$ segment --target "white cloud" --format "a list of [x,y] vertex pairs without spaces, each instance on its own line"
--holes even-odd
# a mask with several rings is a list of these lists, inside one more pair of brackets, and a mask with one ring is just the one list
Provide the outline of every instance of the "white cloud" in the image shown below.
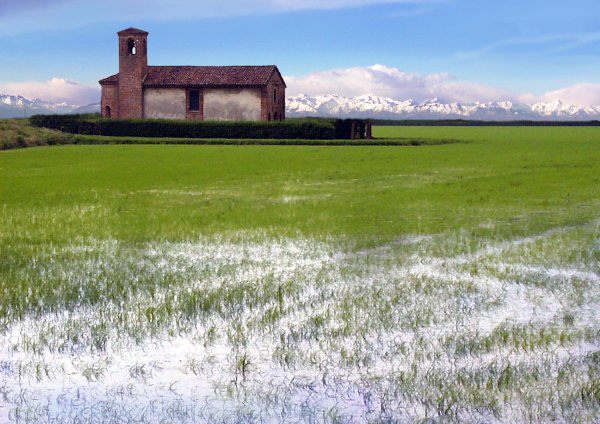
[[[288,86],[287,95],[291,96],[303,93],[309,95],[334,94],[346,96],[355,96],[370,94],[401,100],[413,99],[419,101],[436,98],[446,101],[463,103],[472,102],[510,101],[530,104],[540,102],[550,102],[556,100],[580,106],[591,106],[600,105],[600,84],[584,83],[575,85],[538,95],[528,93],[520,94],[490,86],[460,80],[448,73],[426,74],[408,73],[396,68],[378,65],[367,67],[355,67],[315,72],[301,77],[285,76]],[[44,82],[24,82],[0,83],[0,93],[15,95],[22,95],[30,99],[37,98],[58,103],[65,102],[75,105],[84,105],[100,102],[100,89],[98,85],[87,85],[62,78],[54,78]]]
[[174,20],[213,17],[221,17],[251,15],[262,15],[310,10],[329,10],[360,7],[381,4],[416,4],[429,3],[433,0],[204,0],[200,1],[194,0],[144,0],[142,8],[138,0],[133,0],[125,3],[121,0],[105,0],[102,4],[102,8],[97,13],[102,13],[108,3],[109,10],[113,8],[118,8],[120,17],[127,19],[162,20]]
[[58,103],[66,102],[73,105],[85,105],[99,102],[100,98],[100,87],[81,84],[77,82],[61,78],[52,78],[51,80],[42,82],[35,81],[27,82],[16,82],[0,83],[0,93],[4,93],[12,95],[21,95],[29,99],[37,98]]
[[411,73],[383,65],[375,65],[368,67],[355,67],[315,72],[301,77],[287,76],[288,95],[306,94],[308,95],[335,94],[346,96],[355,96],[370,94],[401,100],[413,99],[419,101],[436,98],[446,101],[463,103],[472,102],[510,101],[530,104],[558,100],[578,106],[593,106],[600,105],[600,84],[582,83],[538,95],[530,93],[516,93],[489,85],[463,81],[447,73],[427,74]]
[[556,100],[560,100],[566,103],[574,104],[582,106],[591,106],[600,105],[600,84],[582,83],[547,93],[541,96],[542,100],[548,102]]
[[477,60],[486,55],[493,54],[500,55],[507,52],[513,55],[516,53],[531,55],[532,53],[538,55],[555,55],[559,53],[563,53],[582,46],[600,43],[600,32],[587,32],[583,33],[570,33],[554,34],[534,37],[514,38],[510,38],[499,40],[474,50],[458,52],[453,55],[458,59],[468,59]]
[[[350,8],[382,4],[414,4],[419,5],[439,3],[448,0],[107,0],[101,1],[87,0],[0,0],[0,34],[13,35],[31,31],[76,28],[98,22],[120,22],[124,25],[130,25],[142,21],[176,21],[207,18],[252,15],[262,15],[310,10],[324,10]],[[34,20],[37,25],[30,25]]]
[[486,85],[462,81],[447,73],[431,74],[426,75],[405,72],[399,69],[380,65],[375,65],[368,67],[357,67],[315,72],[302,77],[286,77],[290,95],[303,93],[308,95],[329,94],[338,94],[348,96],[355,96],[365,94],[373,94],[403,100],[411,98],[420,101],[437,97],[449,101],[464,102],[506,100],[516,100],[518,97],[508,91]]
[[[409,3],[416,4],[435,3],[445,0],[301,0],[195,0],[106,0],[100,3],[95,0],[3,0],[0,4],[0,13],[7,13],[22,10],[33,10],[50,6],[54,7],[61,3],[69,3],[70,8],[83,8],[97,5],[98,10],[105,10],[114,16],[114,10],[118,10],[120,15],[124,13],[135,13],[135,16],[144,15],[163,18],[165,13],[169,15],[176,14],[181,17],[199,17],[221,15],[260,14],[289,11],[319,9],[335,9],[365,6],[376,4]],[[108,9],[116,5],[119,9]]]

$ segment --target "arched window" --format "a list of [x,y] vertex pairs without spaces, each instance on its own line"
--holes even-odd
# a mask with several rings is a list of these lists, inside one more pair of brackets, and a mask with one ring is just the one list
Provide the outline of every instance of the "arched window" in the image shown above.
[[127,50],[128,48],[128,53],[132,55],[136,55],[137,51],[135,42],[133,39],[129,39],[128,41]]
[[270,116],[272,116],[270,112],[269,111],[268,117],[268,121],[271,121],[272,119],[272,117]]
[[105,117],[106,117],[110,118],[111,116],[111,110],[110,106],[106,106],[105,109]]

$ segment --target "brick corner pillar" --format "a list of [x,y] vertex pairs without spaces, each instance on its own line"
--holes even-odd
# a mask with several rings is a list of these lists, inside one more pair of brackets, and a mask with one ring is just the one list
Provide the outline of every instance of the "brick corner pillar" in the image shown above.
[[269,94],[268,87],[264,85],[261,89],[261,120],[264,121],[269,121],[270,104],[269,99]]
[[148,68],[147,53],[147,32],[132,28],[118,32],[119,46],[119,75],[118,90],[119,94],[118,105],[118,117],[126,119],[140,119],[144,117],[143,108],[143,81],[147,73]]

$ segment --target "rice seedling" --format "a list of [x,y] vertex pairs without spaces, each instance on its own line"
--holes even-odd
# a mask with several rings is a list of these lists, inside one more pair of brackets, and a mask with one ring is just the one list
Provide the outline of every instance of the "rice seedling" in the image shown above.
[[[597,422],[600,416],[600,217],[597,213],[599,193],[590,170],[598,170],[597,143],[586,131],[569,141],[537,130],[524,131],[524,138],[508,143],[499,139],[411,150],[346,150],[271,148],[140,146],[87,146],[0,153],[1,190],[0,227],[0,420],[28,423],[232,422]],[[452,137],[494,137],[483,130],[452,129]],[[543,156],[553,157],[563,174],[556,178]],[[170,169],[184,155],[191,158],[175,171]],[[155,164],[132,164],[136,154]],[[532,152],[547,142],[555,151]],[[490,165],[482,169],[479,159],[486,152]],[[448,166],[449,155],[462,161]],[[518,153],[502,153],[508,145]],[[32,181],[22,179],[27,168]]]

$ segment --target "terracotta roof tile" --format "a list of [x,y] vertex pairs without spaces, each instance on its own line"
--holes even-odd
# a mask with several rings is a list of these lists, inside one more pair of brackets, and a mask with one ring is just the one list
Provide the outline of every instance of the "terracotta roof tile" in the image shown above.
[[[263,86],[267,84],[273,72],[279,73],[277,67],[273,65],[267,66],[149,66],[147,75],[142,85],[150,87],[191,87],[216,86]],[[116,74],[99,81],[101,85],[118,83],[119,75]]]
[[118,83],[119,77],[118,79],[119,74],[115,74],[115,75],[110,76],[99,81],[99,82],[101,85],[106,84],[114,84]]
[[259,86],[266,85],[274,71],[278,71],[276,66],[269,66],[149,66],[147,76],[144,82],[144,86],[157,86],[161,87],[178,86]]

